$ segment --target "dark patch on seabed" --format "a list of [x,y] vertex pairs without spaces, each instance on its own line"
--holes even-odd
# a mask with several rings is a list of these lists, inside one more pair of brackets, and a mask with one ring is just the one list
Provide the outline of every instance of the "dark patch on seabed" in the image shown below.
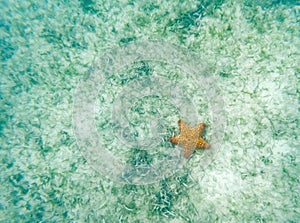
[[8,60],[13,56],[16,49],[10,42],[8,38],[2,38],[4,39],[0,39],[0,57],[2,62],[4,62]]

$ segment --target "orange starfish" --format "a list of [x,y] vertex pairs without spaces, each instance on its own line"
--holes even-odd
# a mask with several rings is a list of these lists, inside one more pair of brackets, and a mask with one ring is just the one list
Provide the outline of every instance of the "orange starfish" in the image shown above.
[[169,141],[175,144],[178,144],[183,147],[184,151],[184,156],[187,160],[188,159],[195,149],[200,148],[206,149],[210,147],[210,145],[201,137],[204,129],[206,125],[203,123],[201,123],[197,126],[192,128],[186,123],[179,119],[178,124],[180,131],[180,135],[170,138]]

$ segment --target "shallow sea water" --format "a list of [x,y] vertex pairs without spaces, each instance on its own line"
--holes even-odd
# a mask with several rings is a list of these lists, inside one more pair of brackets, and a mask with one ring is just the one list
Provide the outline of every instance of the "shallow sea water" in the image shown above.
[[[1,52],[0,123],[0,222],[265,222],[300,222],[300,139],[300,6],[298,1],[234,1],[230,0],[218,1],[117,1],[113,2],[92,0],[64,1],[41,1],[1,0],[0,5],[0,48]],[[196,150],[188,161],[183,158],[182,148],[171,144],[167,139],[179,133],[177,122],[181,118],[193,126],[205,121],[207,126],[203,136],[211,145],[210,150]]]

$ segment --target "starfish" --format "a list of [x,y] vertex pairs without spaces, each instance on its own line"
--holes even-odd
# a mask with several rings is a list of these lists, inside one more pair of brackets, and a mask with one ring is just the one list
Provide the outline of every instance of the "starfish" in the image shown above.
[[197,126],[195,127],[191,127],[186,123],[179,119],[178,124],[180,131],[180,135],[173,137],[170,138],[169,141],[175,144],[178,144],[183,147],[184,151],[184,156],[187,160],[188,159],[195,149],[200,148],[206,149],[210,147],[210,146],[202,137],[202,133],[205,127],[205,123],[201,123]]

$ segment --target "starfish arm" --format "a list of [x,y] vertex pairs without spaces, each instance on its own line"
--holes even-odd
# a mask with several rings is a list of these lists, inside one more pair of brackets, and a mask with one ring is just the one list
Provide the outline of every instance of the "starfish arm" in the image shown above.
[[208,149],[210,146],[205,140],[200,137],[199,137],[197,141],[196,149],[197,148]]
[[180,132],[183,130],[183,131],[187,131],[185,130],[190,128],[189,127],[188,124],[183,121],[180,119],[179,121],[178,119],[178,124]]
[[179,130],[181,131],[181,126],[183,122],[181,119],[179,120],[178,121]]
[[184,157],[187,159],[189,159],[192,153],[194,152],[195,148],[189,147],[184,147]]
[[176,137],[171,137],[169,140],[170,142],[175,144],[179,144],[179,139],[180,141],[179,136],[174,136]]
[[199,133],[199,135],[202,135],[203,131],[206,126],[206,124],[205,123],[201,123],[197,126]]

